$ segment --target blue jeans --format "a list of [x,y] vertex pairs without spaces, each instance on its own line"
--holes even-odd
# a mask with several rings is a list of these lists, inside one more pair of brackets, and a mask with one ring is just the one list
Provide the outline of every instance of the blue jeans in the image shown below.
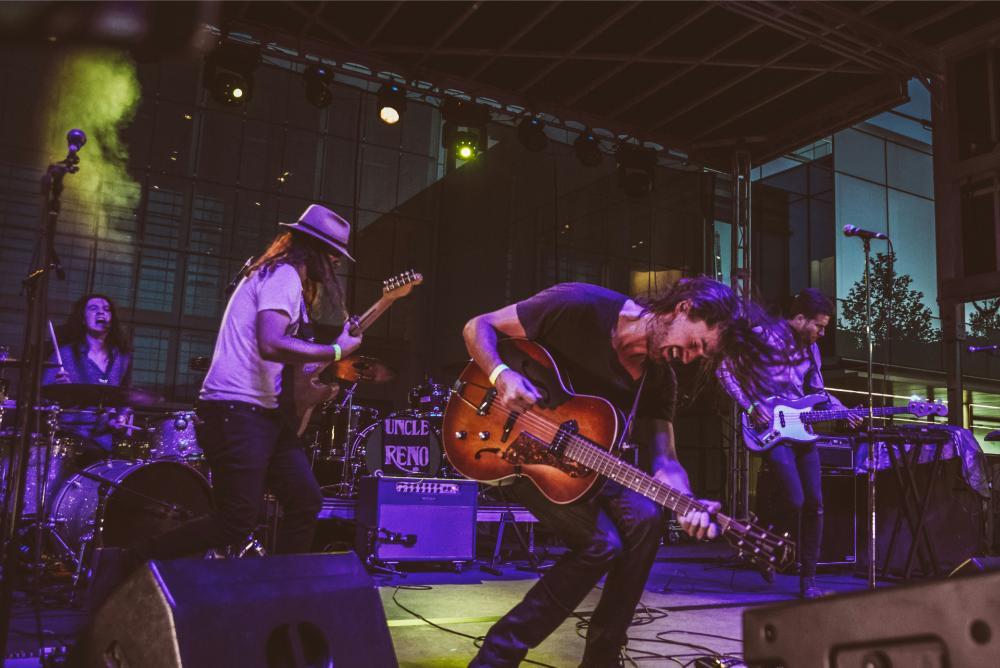
[[143,558],[170,558],[203,552],[211,548],[243,543],[257,525],[263,510],[265,491],[270,490],[282,505],[282,512],[274,553],[306,552],[310,550],[319,512],[322,504],[322,495],[300,441],[275,409],[265,409],[248,403],[232,401],[200,401],[195,411],[201,423],[196,426],[197,437],[212,473],[214,511],[210,514],[190,521],[153,539],[150,544],[137,548]]
[[771,468],[778,483],[777,515],[776,519],[779,526],[790,532],[797,542],[799,559],[801,563],[800,574],[805,577],[814,577],[819,556],[823,529],[823,505],[820,460],[815,443],[779,445],[767,452]]
[[616,665],[620,647],[627,643],[627,632],[661,541],[663,530],[663,509],[657,504],[611,481],[605,481],[600,492],[587,500],[567,505],[553,504],[544,497],[530,481],[522,479],[509,486],[511,498],[524,505],[551,531],[564,541],[569,549],[532,587],[521,602],[491,627],[470,668],[517,666],[531,648],[536,647],[566,619],[606,573],[606,579],[601,597],[590,619],[582,666],[597,668]]

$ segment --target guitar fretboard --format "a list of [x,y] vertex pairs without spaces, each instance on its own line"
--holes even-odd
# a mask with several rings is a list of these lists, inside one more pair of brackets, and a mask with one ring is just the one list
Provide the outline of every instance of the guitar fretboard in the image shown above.
[[[801,413],[799,417],[802,423],[807,423],[829,421],[845,419],[852,416],[866,417],[868,414],[868,408],[860,409],[814,410]],[[880,417],[910,412],[909,407],[878,407],[873,409],[873,417]]]

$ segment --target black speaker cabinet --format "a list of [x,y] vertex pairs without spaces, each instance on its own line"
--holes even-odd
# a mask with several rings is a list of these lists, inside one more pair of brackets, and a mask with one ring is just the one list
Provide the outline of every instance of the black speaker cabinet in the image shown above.
[[994,668],[1000,665],[1000,572],[834,596],[810,601],[746,609],[743,616],[743,650],[745,663],[755,668]]
[[98,610],[84,639],[82,656],[87,667],[126,666],[149,668],[228,666],[282,668],[312,667],[361,668],[398,666],[382,605],[372,581],[353,552],[217,560],[191,559],[149,562],[129,577]]
[[[851,469],[823,469],[821,480],[824,505],[824,526],[819,559],[819,565],[853,564],[857,559],[856,504],[856,477]],[[776,518],[780,516],[777,510],[780,494],[777,488],[777,480],[768,466],[764,466],[758,478],[757,497],[757,514],[762,525],[778,524]],[[788,527],[778,527],[787,531]]]

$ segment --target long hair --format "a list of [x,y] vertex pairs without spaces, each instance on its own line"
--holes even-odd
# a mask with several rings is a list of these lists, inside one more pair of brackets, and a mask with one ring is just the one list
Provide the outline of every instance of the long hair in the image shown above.
[[246,275],[251,276],[257,272],[265,273],[282,264],[288,264],[297,268],[304,267],[306,276],[303,282],[303,298],[310,309],[314,308],[322,293],[330,293],[331,302],[337,304],[342,311],[344,302],[344,293],[336,274],[335,267],[329,256],[334,249],[314,237],[291,230],[285,230],[277,236],[261,256],[257,258],[248,270]]
[[106,345],[121,352],[128,352],[132,349],[119,317],[115,302],[107,295],[99,293],[89,293],[83,295],[75,302],[67,319],[58,329],[59,345],[82,343],[85,339],[87,331],[86,327],[85,314],[86,307],[89,300],[96,298],[103,299],[110,305],[111,321],[106,341]]
[[686,301],[690,304],[687,314],[690,320],[703,322],[709,327],[719,327],[719,345],[716,351],[702,362],[697,377],[695,394],[704,387],[723,361],[727,369],[744,391],[753,395],[770,394],[772,383],[771,365],[787,363],[790,336],[780,320],[771,316],[755,302],[741,299],[728,287],[713,279],[704,276],[682,279],[663,294],[643,304],[644,309],[656,315],[672,314],[679,303]]

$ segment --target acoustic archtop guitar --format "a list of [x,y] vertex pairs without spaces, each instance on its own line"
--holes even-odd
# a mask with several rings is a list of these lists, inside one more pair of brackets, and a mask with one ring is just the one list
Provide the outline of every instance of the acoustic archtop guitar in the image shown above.
[[[314,362],[294,367],[291,379],[291,396],[297,435],[301,436],[307,427],[309,419],[316,406],[331,400],[337,393],[339,387],[336,383],[328,384],[320,380],[319,375],[334,362]],[[415,286],[423,282],[422,274],[409,270],[383,281],[382,296],[366,311],[356,319],[357,324],[349,330],[355,336],[365,331],[397,300],[410,294]],[[350,356],[335,364],[349,367],[357,356]]]
[[[540,344],[522,339],[505,339],[498,342],[498,351],[505,364],[530,380],[543,397],[526,413],[511,413],[497,400],[496,391],[476,362],[470,362],[454,385],[442,422],[442,441],[450,464],[465,477],[492,484],[516,476],[527,476],[552,503],[567,504],[585,497],[603,477],[613,480],[682,516],[692,509],[707,510],[706,505],[624,462],[610,451],[620,435],[621,416],[611,403],[601,397],[577,394],[568,390],[552,357]],[[725,537],[743,557],[768,570],[781,570],[793,562],[795,545],[787,536],[778,536],[753,524],[715,513],[714,519]]]
[[[852,416],[868,417],[868,408],[814,410],[816,405],[830,399],[824,394],[814,394],[796,399],[785,399],[781,397],[770,397],[759,402],[773,412],[768,425],[756,425],[750,415],[742,414],[743,439],[748,449],[759,452],[764,452],[784,442],[805,443],[817,440],[821,436],[813,432],[812,423],[844,419]],[[875,407],[873,411],[874,418],[906,413],[919,417],[931,415],[947,416],[947,405],[937,402],[913,400],[906,406]]]

